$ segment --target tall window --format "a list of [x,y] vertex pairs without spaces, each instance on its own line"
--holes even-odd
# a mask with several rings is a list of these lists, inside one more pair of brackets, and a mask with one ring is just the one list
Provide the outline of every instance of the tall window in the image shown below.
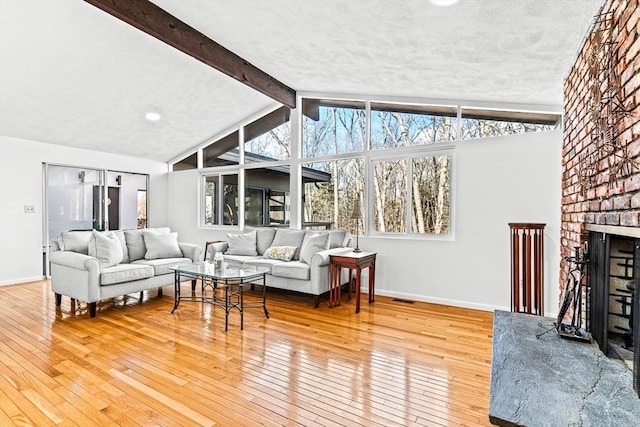
[[318,227],[346,229],[355,233],[355,224],[350,218],[352,210],[358,196],[363,197],[364,191],[364,161],[362,157],[339,160],[304,164],[302,172],[304,188],[303,209],[303,222]]
[[374,230],[378,232],[447,235],[450,231],[450,167],[451,159],[449,155],[428,156],[390,160],[377,160],[373,162],[374,180],[373,186],[374,200]]
[[217,174],[213,175],[203,175],[203,225],[238,225],[238,174],[232,174],[224,175],[222,174]]
[[290,187],[290,167],[286,165],[265,168],[245,169],[245,224],[255,226],[263,226],[289,224],[290,220],[290,212],[291,208],[289,195]]

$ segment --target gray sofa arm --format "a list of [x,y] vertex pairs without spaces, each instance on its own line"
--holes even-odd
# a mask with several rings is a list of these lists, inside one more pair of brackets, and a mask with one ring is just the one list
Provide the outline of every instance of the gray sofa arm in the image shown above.
[[70,251],[57,251],[50,253],[49,258],[51,265],[51,288],[54,293],[64,295],[82,301],[90,303],[100,300],[100,267],[97,259],[86,255]]
[[320,267],[329,265],[330,260],[329,256],[341,253],[348,252],[352,250],[351,248],[339,247],[341,248],[335,248],[322,251],[315,254],[313,256],[311,259],[311,267]]
[[214,256],[218,252],[224,253],[228,248],[228,242],[224,241],[219,241],[221,242],[210,242],[208,243],[206,248],[207,252],[205,255],[205,259],[208,260],[213,260]]
[[197,245],[185,243],[179,243],[180,249],[185,257],[190,258],[194,262],[199,262],[203,260],[201,258],[202,254],[202,248]]

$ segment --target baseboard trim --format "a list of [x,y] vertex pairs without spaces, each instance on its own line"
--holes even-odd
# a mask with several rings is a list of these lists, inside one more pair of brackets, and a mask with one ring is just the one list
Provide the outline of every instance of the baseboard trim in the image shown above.
[[5,281],[0,281],[0,286],[5,286],[21,284],[25,284],[27,283],[39,281],[46,280],[46,276],[34,276],[36,277],[26,278],[16,279]]
[[[494,312],[493,311],[497,310],[510,311],[509,307],[496,306],[466,301],[443,298],[433,297],[422,295],[391,291],[380,289],[376,289],[376,295],[385,296],[405,300],[409,300],[432,303],[444,305],[481,310]],[[365,293],[369,290],[363,287],[361,292]]]

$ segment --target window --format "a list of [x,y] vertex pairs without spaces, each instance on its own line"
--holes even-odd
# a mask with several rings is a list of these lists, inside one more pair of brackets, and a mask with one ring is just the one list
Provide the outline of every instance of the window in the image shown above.
[[238,164],[239,153],[238,149],[239,133],[240,132],[236,131],[215,141],[205,148],[203,150],[203,167],[209,167],[222,166],[234,164]]
[[366,126],[365,103],[360,101],[319,100],[314,99],[303,99],[302,105],[303,119],[303,129],[302,133],[303,155],[307,157],[318,157],[330,155],[359,152],[363,150],[366,133]]
[[302,176],[304,193],[303,198],[303,223],[313,227],[346,229],[355,234],[355,223],[350,218],[354,204],[358,196],[363,197],[364,189],[364,161],[362,157],[348,159],[323,162],[308,163],[303,165]]
[[561,118],[559,114],[536,113],[509,111],[487,110],[468,108],[462,108],[461,117],[461,139],[466,140],[476,138],[483,138],[495,136],[552,130],[557,126]]
[[290,221],[290,212],[291,208],[289,195],[290,187],[290,167],[286,165],[265,168],[245,169],[245,225],[262,226],[288,224]]
[[247,162],[265,160],[286,160],[291,158],[290,150],[291,142],[290,109],[286,107],[281,107],[275,111],[266,115],[250,124],[245,127],[245,154]]
[[373,165],[374,180],[373,191],[373,217],[374,230],[378,232],[447,235],[450,231],[450,171],[451,155],[439,155],[389,160],[374,160]]
[[234,174],[222,175],[224,174],[214,175],[203,175],[203,225],[238,225],[238,175]]
[[371,149],[379,149],[412,146],[451,141],[456,140],[457,120],[457,107],[417,106],[376,103],[371,103]]
[[[453,227],[451,220],[451,178],[454,144],[464,140],[547,130],[557,127],[562,117],[558,114],[448,105],[401,103],[395,101],[332,99],[319,97],[302,99],[295,116],[289,108],[281,107],[249,123],[243,123],[237,129],[202,149],[202,165],[207,168],[220,168],[204,177],[203,194],[203,223],[209,225],[232,225],[273,226],[290,224],[292,211],[301,213],[299,220],[304,228],[341,228],[356,233],[355,224],[351,217],[356,201],[360,198],[366,232],[411,236],[451,236]],[[301,200],[290,200],[291,167],[301,168],[300,184]],[[198,158],[193,155],[176,164],[176,170],[196,167]],[[292,157],[294,142],[301,143],[300,158]],[[299,141],[292,141],[292,129],[301,129]],[[292,117],[301,117],[300,123],[291,123]],[[242,206],[245,218],[239,218],[239,211]],[[244,189],[238,187],[239,179],[244,182]],[[240,151],[245,155],[240,163]]]
[[191,155],[180,161],[173,164],[173,170],[176,171],[195,169],[197,169],[197,153],[195,153]]

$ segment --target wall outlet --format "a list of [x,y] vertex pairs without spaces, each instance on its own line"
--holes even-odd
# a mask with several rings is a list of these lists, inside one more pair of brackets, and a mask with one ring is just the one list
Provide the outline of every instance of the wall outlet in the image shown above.
[[35,206],[33,205],[24,205],[24,213],[35,213]]

